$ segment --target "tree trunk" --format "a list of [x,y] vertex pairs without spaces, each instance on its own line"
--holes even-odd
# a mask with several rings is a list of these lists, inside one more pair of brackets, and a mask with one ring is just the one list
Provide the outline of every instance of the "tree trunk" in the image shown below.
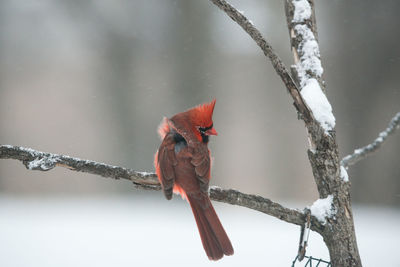
[[[315,151],[308,150],[308,154],[320,197],[325,198],[331,194],[333,197],[333,207],[335,212],[334,216],[330,218],[326,218],[326,223],[323,228],[318,231],[322,236],[328,248],[332,265],[333,267],[340,266],[362,266],[357,244],[351,205],[350,189],[351,183],[342,179],[340,173],[340,166],[338,149],[335,135],[333,132],[330,138],[321,139],[315,145]],[[314,140],[319,136],[318,131],[312,132],[309,139]],[[309,127],[309,129],[315,129],[315,127]]]
[[[331,260],[332,266],[362,266],[360,256],[358,250],[355,233],[354,225],[349,193],[340,192],[335,202],[335,207],[337,210],[336,217],[332,220],[328,220],[327,225],[322,234],[324,241],[328,248]],[[351,187],[347,187],[348,190]]]

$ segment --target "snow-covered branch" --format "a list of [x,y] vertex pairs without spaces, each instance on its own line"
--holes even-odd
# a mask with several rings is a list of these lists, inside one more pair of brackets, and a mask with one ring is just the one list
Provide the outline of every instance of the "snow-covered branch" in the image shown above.
[[380,148],[381,146],[385,141],[389,135],[393,134],[396,130],[400,128],[400,112],[398,112],[391,120],[388,125],[388,126],[384,131],[380,132],[378,137],[370,144],[358,149],[355,149],[353,153],[344,157],[341,161],[341,165],[346,168],[351,165],[353,165],[373,152]]
[[302,98],[312,112],[314,119],[312,123],[306,124],[309,135],[310,150],[308,154],[313,171],[314,177],[321,198],[325,198],[332,193],[328,184],[331,182],[340,183],[340,179],[337,171],[339,165],[338,150],[334,134],[335,118],[332,112],[332,108],[324,92],[324,83],[322,79],[323,70],[320,57],[319,45],[317,39],[315,14],[313,0],[285,0],[285,10],[290,39],[291,47],[295,64],[292,67],[292,74],[299,84]]
[[335,126],[335,118],[332,112],[332,108],[328,100],[323,91],[323,82],[322,78],[323,70],[320,58],[320,52],[316,34],[316,25],[313,6],[313,2],[305,0],[286,0],[285,4],[285,8],[290,36],[292,49],[295,65],[292,66],[292,71],[299,83],[302,97],[312,112],[315,118],[326,132],[333,130]]
[[[122,179],[132,181],[135,187],[139,189],[154,190],[160,190],[161,188],[155,173],[151,172],[144,172],[97,162],[89,160],[85,160],[60,154],[54,154],[17,146],[4,145],[0,145],[0,159],[15,159],[21,161],[27,169],[32,170],[48,171],[56,167],[63,167],[74,171],[83,172],[115,179]],[[241,206],[262,212],[292,224],[301,225],[305,224],[305,216],[303,212],[296,209],[287,208],[266,198],[260,196],[242,193],[236,190],[228,189],[223,189],[215,186],[210,188],[210,196],[213,200],[230,204]],[[317,218],[312,217],[312,229],[319,232],[323,230],[324,226],[319,222]]]

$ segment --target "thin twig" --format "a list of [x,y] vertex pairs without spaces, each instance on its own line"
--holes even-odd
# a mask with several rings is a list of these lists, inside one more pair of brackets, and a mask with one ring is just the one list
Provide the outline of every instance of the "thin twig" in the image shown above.
[[379,135],[372,143],[365,146],[361,148],[354,150],[353,154],[348,155],[344,157],[341,161],[341,165],[346,168],[351,165],[353,165],[362,159],[363,159],[373,152],[377,150],[386,140],[389,135],[393,134],[396,130],[400,128],[400,112],[398,112],[391,120],[389,123],[387,128],[383,131],[379,133]]
[[[85,160],[69,156],[44,152],[18,146],[0,145],[0,159],[15,159],[21,161],[27,169],[32,170],[48,171],[58,166],[66,168],[75,171],[89,173],[105,177],[116,179],[123,179],[132,181],[135,187],[139,189],[154,190],[160,190],[161,188],[155,173],[151,172],[143,172],[117,166],[110,165],[89,160]],[[215,186],[210,188],[210,198],[216,201],[241,206],[262,212],[292,224],[300,225],[304,224],[305,220],[304,213],[298,210],[287,208],[266,198],[255,195],[245,194],[235,190],[229,189],[223,189]],[[320,231],[323,227],[316,218],[313,218],[313,230]]]
[[297,110],[301,115],[306,124],[307,124],[313,121],[313,117],[312,114],[307,106],[304,102],[297,87],[285,65],[279,57],[275,52],[272,47],[261,34],[259,30],[255,27],[251,21],[246,18],[243,14],[230,4],[224,0],[209,0],[227,14],[230,18],[241,26],[250,36],[257,44],[261,48],[264,53],[270,60],[276,72],[281,78],[283,82],[288,90],[294,101],[294,104]]

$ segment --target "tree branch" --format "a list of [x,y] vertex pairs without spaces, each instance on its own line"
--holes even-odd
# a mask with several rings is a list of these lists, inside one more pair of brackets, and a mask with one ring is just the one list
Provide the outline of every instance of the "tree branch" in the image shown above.
[[[48,171],[56,167],[63,167],[75,171],[88,173],[105,177],[116,179],[122,179],[132,181],[135,187],[139,189],[154,190],[160,190],[161,188],[155,173],[137,171],[117,166],[114,166],[89,160],[85,160],[64,155],[48,153],[22,147],[6,145],[0,145],[0,159],[15,159],[21,161],[27,169],[32,170]],[[262,212],[292,224],[301,225],[305,224],[305,216],[303,212],[296,209],[290,209],[261,196],[246,194],[230,189],[223,189],[215,186],[210,188],[210,198],[217,201],[248,208]],[[312,229],[316,231],[321,231],[324,227],[314,216],[312,219]]]
[[384,131],[380,132],[378,137],[370,144],[358,149],[355,149],[353,153],[344,157],[340,162],[342,166],[347,168],[351,165],[353,165],[366,157],[370,154],[374,152],[381,147],[381,146],[386,140],[389,135],[393,134],[396,130],[400,128],[400,112],[398,112],[391,120],[388,125],[388,126]]
[[[255,195],[245,194],[233,189],[224,189],[214,186],[212,186],[210,190],[210,198],[217,201],[227,203],[232,205],[236,205],[256,210],[292,224],[300,225],[301,226],[305,224],[306,219],[306,215],[305,213],[295,209],[291,209],[284,207],[278,203],[273,202],[269,199],[259,196]],[[312,215],[311,220],[312,225],[311,229],[317,232],[321,233],[324,229],[324,225],[320,222]]]
[[283,62],[275,52],[272,47],[261,34],[259,30],[255,27],[251,21],[246,18],[243,14],[230,4],[224,0],[209,0],[227,14],[230,18],[241,26],[250,36],[257,44],[261,48],[264,53],[270,60],[276,72],[281,78],[283,82],[288,90],[294,101],[294,105],[304,121],[307,124],[313,121],[313,116],[306,104],[304,102],[296,85]]
[[0,159],[15,159],[21,161],[27,169],[32,170],[48,171],[57,166],[67,168],[74,171],[90,173],[93,174],[116,179],[123,179],[132,181],[136,187],[143,189],[160,190],[161,188],[156,176],[154,173],[142,172],[137,171],[116,166],[108,165],[103,163],[71,157],[63,155],[38,151],[28,148],[6,145],[0,145]]
[[285,0],[285,11],[289,32],[291,48],[293,55],[295,65],[291,66],[292,73],[292,77],[294,77],[303,88],[309,78],[317,79],[322,90],[325,91],[325,84],[322,78],[322,73],[323,71],[320,59],[320,53],[318,45],[317,30],[315,14],[315,8],[313,0],[306,1],[306,0],[301,1]]

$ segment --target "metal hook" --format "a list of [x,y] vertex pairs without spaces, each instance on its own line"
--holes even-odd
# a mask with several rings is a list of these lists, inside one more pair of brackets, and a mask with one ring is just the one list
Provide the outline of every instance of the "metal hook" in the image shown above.
[[306,248],[308,244],[308,240],[310,232],[311,224],[311,212],[310,210],[306,208],[304,212],[305,212],[306,217],[306,221],[304,225],[302,226],[301,227],[300,239],[299,243],[298,256],[298,260],[301,261],[304,259],[306,251]]

